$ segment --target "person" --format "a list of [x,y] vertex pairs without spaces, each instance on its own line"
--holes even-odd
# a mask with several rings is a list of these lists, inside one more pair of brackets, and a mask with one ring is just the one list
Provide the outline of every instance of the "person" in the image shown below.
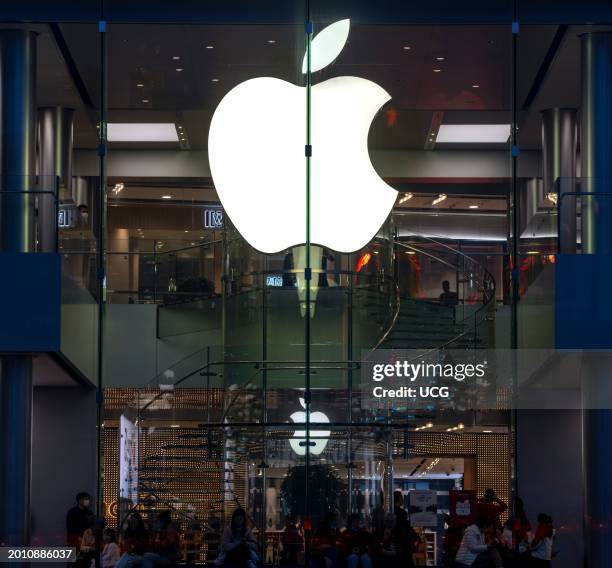
[[101,557],[101,568],[115,568],[119,561],[120,555],[120,551],[116,541],[116,534],[114,530],[110,528],[106,528],[103,533],[103,547]]
[[529,543],[532,539],[532,528],[525,511],[522,499],[517,497],[515,504],[515,513],[512,527],[514,548],[515,552],[518,556],[530,554],[529,553],[528,549]]
[[552,520],[546,513],[540,513],[537,518],[538,524],[532,541],[530,545],[531,553],[531,566],[545,568],[551,566],[553,541],[554,532],[552,525]]
[[412,554],[418,546],[419,541],[419,537],[412,527],[408,518],[406,511],[402,509],[396,516],[396,522],[392,532],[392,539],[396,555],[395,558],[395,566],[403,568],[410,568],[414,567],[414,562]]
[[314,564],[323,568],[331,568],[337,563],[338,555],[336,544],[337,535],[334,527],[335,519],[335,512],[328,512],[324,517],[315,530],[312,540],[311,548]]
[[443,544],[443,559],[445,568],[449,568],[453,566],[455,562],[455,558],[461,543],[463,531],[461,526],[449,515],[444,515],[444,524],[445,530]]
[[373,565],[371,555],[370,557],[372,544],[368,533],[360,529],[360,521],[359,514],[354,513],[348,516],[346,530],[341,534],[343,547],[346,558],[346,564],[347,568],[372,568]]
[[478,500],[476,507],[477,516],[483,517],[489,520],[493,525],[496,531],[500,533],[502,532],[501,515],[509,508],[502,500],[498,498],[493,488],[489,488],[485,490],[483,498]]
[[174,566],[180,559],[179,537],[177,527],[172,521],[170,510],[165,510],[158,513],[154,542],[155,552],[147,552],[143,555],[142,564],[143,568],[152,568],[155,566]]
[[439,298],[439,303],[446,306],[456,306],[458,303],[458,297],[457,293],[450,290],[450,283],[447,279],[442,282],[442,287],[443,291]]
[[233,568],[243,568],[241,567],[253,568],[258,564],[259,560],[256,551],[256,542],[251,530],[247,525],[247,521],[246,512],[241,508],[237,508],[232,515],[230,525],[224,529],[222,540],[222,546],[221,553],[214,563],[218,566],[230,566]]
[[402,511],[404,511],[403,507],[404,503],[402,491],[397,490],[393,492],[393,513],[396,518]]
[[479,516],[475,522],[467,527],[464,533],[455,561],[456,568],[465,568],[469,567],[480,568],[488,567],[491,564],[488,552],[494,546],[494,542],[486,543],[485,538],[485,532],[493,526],[489,518]]
[[84,533],[90,526],[90,521],[93,513],[90,509],[91,495],[86,492],[79,492],[76,496],[76,506],[72,507],[67,513],[66,518],[66,537],[67,546],[76,548],[78,553],[80,549],[82,538]]
[[149,534],[139,513],[133,511],[126,519],[121,541],[121,548],[124,553],[118,561],[117,568],[141,566],[144,555],[147,552],[149,544]]
[[295,524],[289,516],[286,519],[284,530],[281,536],[281,541],[283,549],[281,555],[281,564],[298,565],[298,554],[303,548],[303,537],[299,532]]
[[77,568],[89,568],[90,565],[95,556],[96,544],[96,516],[92,514],[88,517],[87,522],[88,526],[83,533],[76,561],[74,565]]

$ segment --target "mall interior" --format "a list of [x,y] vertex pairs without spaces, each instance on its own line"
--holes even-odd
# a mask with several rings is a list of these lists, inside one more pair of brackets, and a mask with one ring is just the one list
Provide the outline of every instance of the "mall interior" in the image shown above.
[[[330,510],[341,520],[355,512],[367,529],[392,509],[396,491],[410,511],[414,490],[434,495],[434,522],[415,527],[421,542],[413,554],[416,565],[443,566],[445,522],[456,494],[481,498],[489,488],[509,507],[501,521],[515,515],[519,497],[532,524],[542,511],[554,519],[554,567],[612,567],[612,407],[597,403],[607,392],[606,380],[583,386],[591,374],[606,377],[608,365],[586,365],[559,380],[540,383],[561,350],[605,350],[612,347],[611,269],[612,237],[612,5],[594,0],[478,0],[418,2],[346,0],[201,2],[23,1],[0,6],[0,544],[13,546],[65,546],[67,513],[79,491],[90,493],[92,511],[118,533],[134,510],[148,523],[168,509],[180,531],[181,563],[204,566],[218,558],[220,532],[237,508],[245,509],[263,564],[278,565],[283,559],[283,533],[289,523],[307,532]],[[494,401],[481,402],[478,384],[457,404],[374,406],[365,402],[362,361],[386,349],[426,354],[453,352],[473,361],[492,351],[547,353],[526,380],[543,394],[534,404],[515,404],[507,388],[493,386]]]

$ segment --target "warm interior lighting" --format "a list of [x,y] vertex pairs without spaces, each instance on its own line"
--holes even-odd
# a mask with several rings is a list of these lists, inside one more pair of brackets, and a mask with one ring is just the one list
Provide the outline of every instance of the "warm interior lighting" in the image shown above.
[[[107,126],[107,137],[109,142],[178,142],[178,137],[175,125],[174,123],[109,123]],[[148,99],[143,99],[143,102],[148,102]]]
[[469,205],[469,209],[478,209],[479,207],[479,205],[475,204],[471,205]]
[[162,195],[161,198],[164,199],[170,199],[173,197],[169,195]]
[[529,255],[536,255],[540,254],[539,251],[527,251],[526,254]]
[[448,196],[446,194],[442,193],[443,194],[439,194],[439,196],[432,201],[432,205],[436,205],[442,202],[447,199]]
[[401,204],[402,204],[411,199],[412,199],[413,195],[413,193],[409,192],[410,193],[406,193],[400,198],[398,203]]
[[546,196],[547,199],[556,205],[558,202],[558,194],[554,192],[548,192]]
[[510,124],[442,124],[438,130],[437,143],[505,143],[508,139],[510,135]]

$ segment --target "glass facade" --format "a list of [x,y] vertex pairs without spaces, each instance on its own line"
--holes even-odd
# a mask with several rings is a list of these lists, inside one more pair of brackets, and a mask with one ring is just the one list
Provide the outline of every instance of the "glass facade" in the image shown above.
[[[419,540],[411,552],[417,565],[447,566],[449,515],[459,498],[482,500],[489,488],[510,508],[499,515],[502,522],[520,517],[516,498],[524,498],[534,521],[537,507],[553,516],[562,551],[558,566],[574,566],[593,542],[582,527],[579,416],[576,411],[517,409],[506,391],[492,404],[479,406],[472,391],[467,403],[377,406],[365,401],[368,357],[407,350],[420,358],[460,352],[465,361],[477,362],[487,350],[560,348],[555,326],[558,254],[581,256],[606,247],[604,174],[584,165],[585,132],[585,32],[608,33],[606,8],[514,1],[409,6],[348,2],[229,3],[218,7],[105,2],[47,12],[34,5],[0,10],[0,53],[10,54],[16,33],[32,33],[36,136],[30,143],[33,161],[18,173],[5,165],[15,159],[3,150],[0,251],[58,255],[61,297],[57,348],[15,350],[46,353],[34,358],[32,488],[27,507],[36,521],[25,531],[32,544],[59,545],[66,541],[57,512],[79,491],[90,492],[92,511],[121,535],[136,513],[149,524],[168,509],[181,534],[176,547],[182,563],[210,564],[224,554],[222,533],[237,509],[245,509],[261,564],[313,564],[322,560],[313,535],[330,512],[342,528],[352,513],[371,534],[384,533],[386,518],[402,507],[415,516],[418,491],[432,499],[433,520],[412,522]],[[15,247],[14,219],[30,219],[32,243]],[[560,431],[553,453],[569,448],[565,458],[542,459],[543,447]],[[570,488],[566,511],[558,507],[565,482]],[[5,542],[15,544],[11,522],[5,521]],[[543,480],[555,472],[549,504]],[[3,333],[2,361],[12,361]],[[2,110],[16,104],[3,91]]]

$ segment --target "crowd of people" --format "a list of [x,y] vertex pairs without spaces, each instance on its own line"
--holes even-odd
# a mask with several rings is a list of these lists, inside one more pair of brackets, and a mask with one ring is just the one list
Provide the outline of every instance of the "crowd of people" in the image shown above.
[[[411,568],[415,566],[414,555],[422,545],[422,538],[412,527],[403,504],[402,492],[394,493],[393,513],[385,516],[370,528],[364,527],[359,513],[350,514],[343,524],[336,511],[327,513],[314,529],[288,519],[281,537],[282,548],[279,563],[286,566],[303,566],[307,549],[309,564],[314,568]],[[501,520],[509,508],[490,488],[477,503],[473,521],[466,526],[446,515],[442,563],[447,568],[544,568],[552,566],[555,533],[552,518],[544,513],[539,513],[535,530],[528,519],[522,502],[518,499],[513,511],[502,526]],[[148,568],[176,566],[180,560],[180,531],[168,510],[159,512],[152,526],[147,527],[138,511],[131,511],[123,523],[117,537],[114,530],[102,527],[89,507],[90,497],[87,493],[78,493],[76,506],[68,511],[66,522],[68,545],[77,548],[76,568],[93,568],[97,544],[100,543],[100,564],[102,568]],[[230,523],[223,529],[215,565],[227,568],[258,568],[262,565],[257,542],[244,509],[238,508],[233,512]]]

